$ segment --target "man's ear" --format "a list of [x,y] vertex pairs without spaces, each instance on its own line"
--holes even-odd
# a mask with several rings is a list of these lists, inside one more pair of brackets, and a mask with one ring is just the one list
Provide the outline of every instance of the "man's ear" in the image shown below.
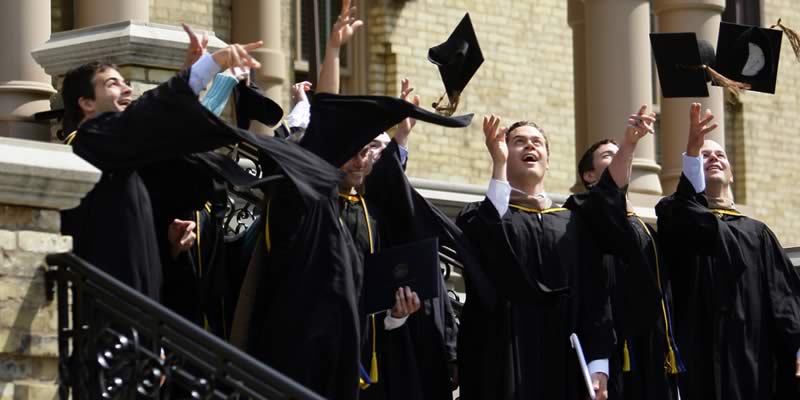
[[584,182],[595,182],[596,180],[596,175],[594,170],[590,170],[583,173],[582,178]]
[[78,100],[78,103],[85,116],[91,115],[95,113],[95,100],[84,97],[80,97]]

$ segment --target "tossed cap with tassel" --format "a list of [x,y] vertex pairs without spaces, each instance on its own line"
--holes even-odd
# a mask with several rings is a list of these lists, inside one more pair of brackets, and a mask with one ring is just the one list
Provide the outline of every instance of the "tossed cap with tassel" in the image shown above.
[[744,83],[750,86],[748,90],[772,94],[775,93],[782,38],[782,31],[746,25],[720,22],[717,50],[717,71],[733,80]]
[[780,28],[787,37],[789,41],[795,55],[796,59],[800,62],[800,35],[794,30],[788,27],[782,23],[782,19],[779,18],[776,23],[769,28],[771,29]]
[[736,81],[725,76],[717,70],[718,62],[713,46],[705,40],[698,40],[696,34],[692,32],[678,32],[674,33],[650,33],[650,39],[654,54],[663,96],[667,98],[696,97],[709,97],[707,82],[723,87],[731,92],[734,96],[738,96],[739,92],[750,88],[749,84]]

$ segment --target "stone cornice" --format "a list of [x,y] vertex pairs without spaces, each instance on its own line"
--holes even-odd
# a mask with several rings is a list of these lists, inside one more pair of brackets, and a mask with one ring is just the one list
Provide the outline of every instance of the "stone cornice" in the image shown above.
[[73,153],[71,147],[57,144],[0,137],[0,204],[19,205],[36,208],[55,209],[68,209],[77,206],[85,195],[91,190],[101,177],[101,172],[93,166]]
[[[183,64],[189,41],[186,33],[180,27],[161,24],[132,21],[121,22],[56,33],[41,47],[31,52],[34,59],[44,68],[45,72],[53,76],[60,76],[70,69],[90,61],[101,60],[121,65],[133,65],[174,70],[179,69]],[[213,51],[223,47],[227,44],[215,36],[213,32],[208,32],[209,36],[208,50]]]

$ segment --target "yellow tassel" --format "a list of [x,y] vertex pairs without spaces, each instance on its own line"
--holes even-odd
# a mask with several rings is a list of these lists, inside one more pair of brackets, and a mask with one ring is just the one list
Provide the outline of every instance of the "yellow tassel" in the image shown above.
[[623,366],[622,368],[623,372],[630,372],[631,370],[630,357],[627,340],[625,342],[624,340],[623,355]]
[[676,356],[673,348],[670,346],[667,353],[667,358],[665,367],[666,367],[668,373],[673,375],[678,373],[678,366]]
[[372,342],[372,353],[370,373],[370,379],[373,384],[378,382],[379,375],[378,374],[378,367],[376,349],[376,338],[375,321],[375,317],[373,313],[370,317],[371,317],[372,333],[373,333]]

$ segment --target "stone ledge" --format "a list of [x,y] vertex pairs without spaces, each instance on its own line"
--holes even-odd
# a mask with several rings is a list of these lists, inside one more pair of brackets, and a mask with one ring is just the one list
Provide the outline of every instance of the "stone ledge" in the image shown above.
[[[0,229],[12,230],[16,231],[21,230],[29,230],[55,233],[60,232],[60,216],[58,212],[54,210],[48,210],[25,207],[6,206],[0,205]],[[4,248],[2,242],[3,234],[0,230],[0,248]]]
[[66,209],[76,207],[84,197],[100,179],[101,173],[98,169],[74,154],[69,146],[18,139],[0,138],[0,204],[7,204],[49,209]]
[[[121,22],[56,33],[41,47],[32,51],[32,56],[45,70],[49,75],[56,76],[63,75],[70,69],[88,62],[100,59],[120,65],[134,65],[176,70],[183,65],[189,41],[186,33],[178,26],[132,21]],[[215,36],[213,32],[208,32],[209,36],[208,50],[213,51],[228,45]],[[195,33],[201,34],[202,30]]]

